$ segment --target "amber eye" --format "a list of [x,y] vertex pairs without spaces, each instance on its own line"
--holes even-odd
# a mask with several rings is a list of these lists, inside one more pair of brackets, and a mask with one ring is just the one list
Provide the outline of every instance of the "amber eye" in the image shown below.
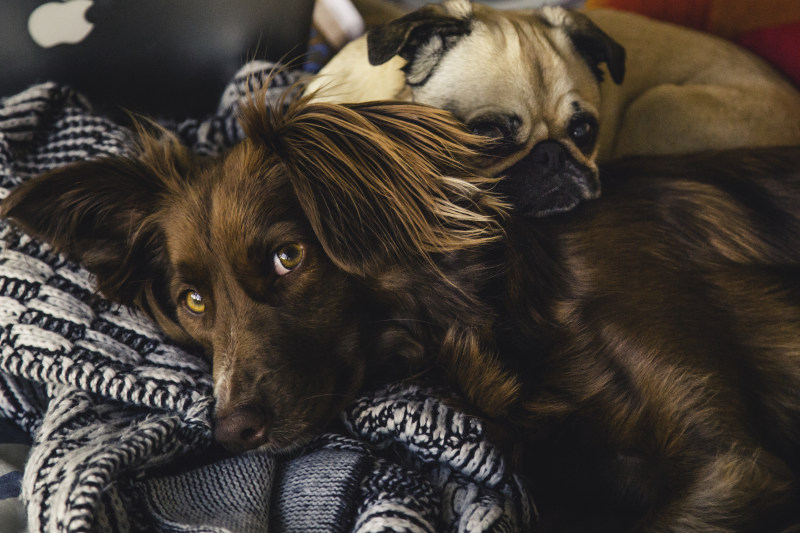
[[184,293],[183,302],[186,308],[191,312],[198,315],[204,313],[206,309],[206,305],[203,296],[195,290],[189,290]]
[[296,243],[282,246],[275,254],[273,260],[276,273],[282,276],[287,274],[301,263],[304,255],[304,250],[302,246]]

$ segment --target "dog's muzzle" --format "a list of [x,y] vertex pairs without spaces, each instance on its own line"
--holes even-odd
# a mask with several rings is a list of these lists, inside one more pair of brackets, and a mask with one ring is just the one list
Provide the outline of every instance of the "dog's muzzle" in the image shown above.
[[514,206],[515,213],[529,217],[542,217],[571,210],[582,201],[597,198],[600,193],[600,184],[596,170],[578,162],[561,143],[551,140],[539,142],[523,159],[508,169],[500,187]]
[[257,410],[250,408],[239,408],[224,416],[219,416],[215,421],[214,435],[216,440],[221,443],[229,450],[236,453],[256,448],[267,442],[269,436],[268,421],[266,416]]

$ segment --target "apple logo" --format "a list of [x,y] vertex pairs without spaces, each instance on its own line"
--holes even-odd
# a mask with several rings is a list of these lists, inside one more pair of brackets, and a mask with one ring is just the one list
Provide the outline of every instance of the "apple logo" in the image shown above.
[[40,47],[49,48],[61,44],[75,44],[81,42],[92,30],[94,25],[86,20],[85,15],[88,10],[93,4],[93,0],[65,0],[45,3],[36,8],[31,14],[28,20],[28,29],[31,37]]

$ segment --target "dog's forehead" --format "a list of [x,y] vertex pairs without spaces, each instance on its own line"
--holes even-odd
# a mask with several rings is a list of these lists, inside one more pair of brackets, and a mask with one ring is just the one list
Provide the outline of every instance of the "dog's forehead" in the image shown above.
[[292,220],[290,214],[301,212],[285,175],[279,166],[271,165],[261,156],[253,153],[252,147],[237,147],[224,159],[206,168],[172,205],[164,225],[172,253],[181,256],[196,256],[202,254],[209,254],[221,260],[239,253],[267,240],[271,234],[283,227],[278,223]]
[[560,123],[574,111],[573,102],[579,102],[584,109],[594,112],[599,104],[599,88],[589,69],[574,51],[568,35],[562,29],[549,26],[531,13],[518,13],[513,16],[499,16],[478,12],[471,34],[462,38],[442,59],[438,67],[425,85],[414,89],[415,100],[449,110],[465,122],[474,120],[484,113],[499,112]]
[[219,175],[212,177],[213,182],[209,196],[209,209],[211,217],[212,229],[223,241],[238,237],[241,240],[263,239],[264,233],[273,225],[279,222],[294,219],[293,215],[301,212],[284,168],[276,158],[270,158],[257,144],[246,141],[230,153],[219,170]]
[[225,192],[233,194],[240,194],[243,190],[250,191],[257,190],[267,195],[280,188],[288,182],[288,178],[285,173],[277,158],[269,156],[265,149],[256,142],[250,139],[246,139],[231,149],[214,171],[217,175],[212,178],[212,186],[216,187],[218,192]]

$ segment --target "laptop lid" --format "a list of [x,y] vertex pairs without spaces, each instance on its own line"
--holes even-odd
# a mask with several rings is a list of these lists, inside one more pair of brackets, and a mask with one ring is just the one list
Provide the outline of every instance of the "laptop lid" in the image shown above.
[[92,103],[166,117],[179,118],[212,113],[226,84],[240,67],[250,59],[293,60],[305,55],[314,0],[2,0],[0,4],[0,97],[14,94],[35,83],[53,81],[70,84],[90,98]]

